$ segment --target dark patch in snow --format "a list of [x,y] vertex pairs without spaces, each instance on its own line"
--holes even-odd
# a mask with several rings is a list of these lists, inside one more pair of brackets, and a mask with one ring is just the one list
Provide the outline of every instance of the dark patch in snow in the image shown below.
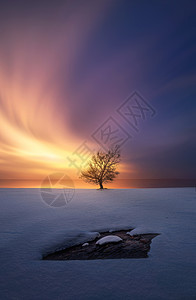
[[91,241],[86,241],[90,244],[84,247],[83,248],[82,244],[73,246],[66,249],[54,252],[43,257],[44,260],[82,260],[105,259],[111,259],[134,258],[148,258],[148,253],[150,249],[151,240],[159,234],[157,233],[140,234],[132,236],[128,235],[126,230],[120,230],[118,231],[113,231],[112,234],[119,237],[123,240],[117,243],[109,243],[102,245],[97,245],[96,243],[99,239],[109,235],[110,235],[111,237],[111,232],[102,232],[99,237]]

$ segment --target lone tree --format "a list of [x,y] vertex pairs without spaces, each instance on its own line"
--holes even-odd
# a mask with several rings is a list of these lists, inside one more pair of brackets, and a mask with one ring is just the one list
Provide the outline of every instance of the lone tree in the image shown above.
[[115,146],[115,147],[111,149],[106,152],[99,151],[95,154],[92,157],[86,169],[81,171],[81,173],[80,178],[84,180],[86,182],[95,184],[100,186],[100,189],[103,189],[103,183],[105,183],[113,181],[119,173],[119,172],[116,171],[117,165],[119,164],[120,160],[120,151],[119,146]]

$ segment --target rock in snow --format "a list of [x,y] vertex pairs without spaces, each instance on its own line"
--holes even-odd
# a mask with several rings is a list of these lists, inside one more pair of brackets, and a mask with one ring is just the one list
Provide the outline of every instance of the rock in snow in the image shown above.
[[113,235],[110,235],[106,236],[100,239],[95,243],[98,245],[103,245],[107,243],[116,243],[122,241],[122,239],[118,236]]

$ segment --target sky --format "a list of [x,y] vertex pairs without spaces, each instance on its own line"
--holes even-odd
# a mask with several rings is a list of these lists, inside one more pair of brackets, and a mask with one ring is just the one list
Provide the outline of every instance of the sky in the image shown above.
[[51,174],[58,172],[65,173],[74,180],[78,178],[79,171],[87,162],[90,155],[101,148],[107,150],[113,143],[120,144],[122,160],[119,167],[121,179],[196,179],[195,155],[196,151],[195,131],[196,127],[196,91],[195,87],[196,79],[196,24],[195,20],[196,6],[195,1],[128,1],[123,0],[79,1],[8,1],[0,2],[0,176],[0,180],[42,180]]

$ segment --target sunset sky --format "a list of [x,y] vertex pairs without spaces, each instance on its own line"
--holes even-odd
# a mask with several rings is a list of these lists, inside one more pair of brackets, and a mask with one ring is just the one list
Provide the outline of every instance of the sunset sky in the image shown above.
[[[78,179],[78,166],[85,162],[88,155],[77,154],[84,146],[93,152],[99,149],[102,145],[106,148],[110,146],[100,138],[99,132],[105,126],[120,134],[116,140],[122,142],[122,162],[120,166],[120,178],[130,179],[139,178],[154,179],[165,178],[196,179],[196,141],[195,137],[196,103],[196,62],[195,58],[196,48],[196,25],[195,18],[196,8],[195,1],[126,1],[122,0],[62,1],[7,1],[0,3],[0,180],[30,179],[41,180],[46,176],[54,172],[64,172],[74,179]],[[127,114],[119,113],[119,108],[125,105],[130,101],[136,115],[135,119]],[[143,115],[133,103],[138,100],[144,108]]]

